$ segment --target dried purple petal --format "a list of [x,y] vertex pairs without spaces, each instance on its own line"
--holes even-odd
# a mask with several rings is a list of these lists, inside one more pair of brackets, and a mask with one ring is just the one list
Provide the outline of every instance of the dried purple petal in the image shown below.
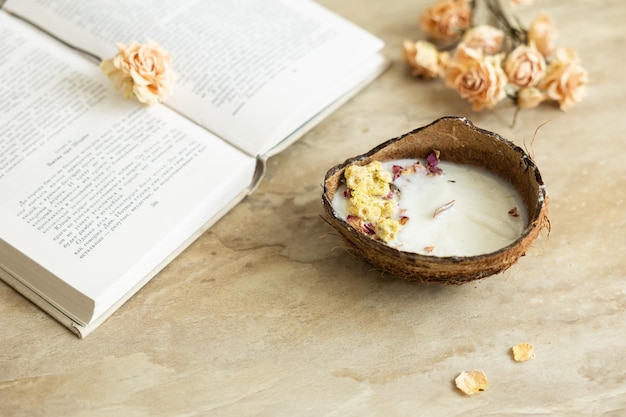
[[394,181],[401,176],[404,170],[405,169],[401,166],[397,165],[393,165],[392,168],[393,179]]
[[365,234],[370,235],[376,234],[375,226],[371,223],[363,223],[362,225],[363,231],[364,229]]
[[436,150],[432,152],[427,156],[427,165],[426,167],[429,173],[430,174],[434,175],[438,175],[442,173],[442,169],[438,167],[439,161],[440,161],[439,156],[439,151]]
[[508,214],[515,218],[519,217],[520,215],[518,211],[517,207],[513,207],[512,209],[508,211]]
[[361,220],[358,216],[352,215],[348,215],[346,219],[347,223],[351,225],[352,227],[356,228],[360,228],[361,226]]

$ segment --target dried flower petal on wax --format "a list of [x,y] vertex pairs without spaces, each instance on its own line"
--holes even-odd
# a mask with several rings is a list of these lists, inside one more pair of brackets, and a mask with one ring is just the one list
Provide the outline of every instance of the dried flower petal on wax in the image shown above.
[[520,216],[520,215],[518,211],[517,207],[513,207],[512,209],[508,211],[508,214],[516,218]]
[[372,235],[376,234],[376,230],[374,225],[373,224],[368,222],[368,223],[363,222],[362,226],[364,233],[368,235]]
[[437,175],[443,173],[442,169],[438,166],[439,161],[440,161],[439,157],[440,153],[438,150],[436,150],[432,152],[427,156],[427,165],[426,167],[429,173],[433,175]]
[[449,209],[454,205],[455,201],[456,200],[452,200],[440,206],[435,210],[433,214],[433,218],[435,218],[445,211]]
[[[401,176],[407,174],[412,174],[416,173],[418,169],[429,169],[421,165],[420,161],[417,161],[412,164],[408,166],[404,167],[399,165],[393,165],[392,168],[393,182]],[[438,158],[435,164],[438,162]],[[394,185],[390,184],[390,187]]]
[[356,229],[361,229],[362,225],[361,226],[362,221],[361,220],[358,216],[354,215],[348,215],[346,219],[346,222],[350,225]]
[[477,370],[473,370],[469,372],[464,371],[455,378],[455,383],[457,388],[467,395],[472,395],[485,390],[488,388],[488,382],[486,376],[482,371]]
[[514,360],[519,362],[524,361],[530,360],[530,359],[534,358],[534,346],[530,344],[526,343],[521,343],[512,347],[512,352]]

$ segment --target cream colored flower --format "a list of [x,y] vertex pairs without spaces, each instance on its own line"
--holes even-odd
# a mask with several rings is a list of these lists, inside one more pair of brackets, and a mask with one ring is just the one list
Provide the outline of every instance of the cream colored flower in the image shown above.
[[155,42],[150,41],[144,45],[134,42],[127,45],[117,44],[118,53],[114,58],[103,60],[99,67],[112,81],[117,89],[122,89],[124,97],[128,98],[133,94],[141,103],[152,104],[164,100],[171,91],[174,80],[174,75],[171,65],[171,55]]
[[504,70],[511,83],[522,88],[535,86],[545,74],[546,68],[546,63],[544,57],[537,49],[533,43],[529,45],[521,45],[514,49],[507,57],[504,63]]
[[427,34],[438,40],[455,40],[460,38],[463,32],[470,27],[472,11],[468,0],[437,0],[435,4],[420,16],[420,26]]
[[531,5],[533,2],[533,0],[509,0],[509,1],[513,6],[524,5]]
[[541,12],[532,22],[528,30],[528,43],[534,43],[539,51],[546,57],[549,57],[554,51],[557,33],[552,20],[549,16]]
[[470,48],[463,44],[459,44],[445,74],[445,81],[447,85],[456,89],[461,97],[472,103],[472,110],[477,111],[493,107],[506,96],[505,89],[507,78],[501,66],[502,55],[484,55],[482,51]]
[[463,37],[462,41],[467,47],[481,50],[488,54],[494,54],[500,51],[501,49],[504,37],[504,32],[501,30],[489,25],[481,25],[473,28],[466,32]]
[[524,109],[528,109],[533,108],[537,106],[548,98],[545,93],[535,87],[527,87],[519,90],[517,97],[516,103],[519,108]]
[[588,83],[588,75],[586,70],[581,66],[580,61],[575,51],[571,49],[560,47],[555,52],[555,60],[548,66],[545,76],[537,86],[540,89],[544,90],[548,97],[558,102],[561,110],[566,111],[585,98],[586,94],[586,86]]
[[406,39],[403,44],[403,56],[405,61],[409,65],[412,75],[429,79],[436,78],[442,74],[449,59],[449,55],[446,51],[440,53],[432,43],[422,40],[415,42]]

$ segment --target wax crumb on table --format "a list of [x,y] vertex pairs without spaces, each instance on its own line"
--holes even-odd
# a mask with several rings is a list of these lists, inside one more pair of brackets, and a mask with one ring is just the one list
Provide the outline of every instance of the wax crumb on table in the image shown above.
[[481,371],[477,370],[473,370],[469,372],[464,371],[459,374],[455,379],[455,383],[457,388],[461,391],[467,395],[472,395],[485,390],[488,388],[488,382],[485,373]]
[[530,344],[526,343],[520,343],[512,347],[512,352],[514,360],[520,362],[529,360],[534,358],[534,346]]

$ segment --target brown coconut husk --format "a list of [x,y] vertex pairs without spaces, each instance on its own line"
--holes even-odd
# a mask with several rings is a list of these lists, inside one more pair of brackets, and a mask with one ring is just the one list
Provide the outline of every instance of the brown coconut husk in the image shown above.
[[[401,279],[429,283],[461,284],[502,272],[512,266],[524,254],[543,228],[549,226],[547,214],[548,197],[538,168],[524,150],[497,134],[475,127],[469,120],[459,117],[443,117],[426,126],[418,128],[401,136],[387,141],[364,154],[351,158],[329,170],[325,177],[322,199],[327,221],[338,231],[347,245],[348,251],[356,254],[378,269]],[[381,161],[411,158],[425,159],[433,150],[439,150],[442,161],[483,167],[511,184],[520,194],[525,204],[528,222],[519,238],[513,243],[494,252],[475,256],[460,256],[440,257],[401,251],[356,230],[345,221],[337,217],[332,205],[333,197],[339,185],[344,182],[344,169],[351,164],[365,165],[375,160]]]

